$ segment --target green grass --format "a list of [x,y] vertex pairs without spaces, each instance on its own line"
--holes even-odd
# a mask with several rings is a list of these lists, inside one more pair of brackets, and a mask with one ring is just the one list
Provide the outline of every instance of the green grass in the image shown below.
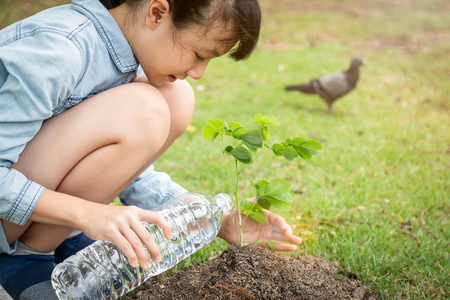
[[70,3],[70,0],[35,0],[37,1],[29,0],[0,0],[0,29],[16,21],[27,17],[37,12],[46,8],[58,5],[66,4]]
[[[447,58],[450,48],[450,12],[448,4],[441,2],[407,1],[377,1],[365,4],[358,1],[325,1],[319,5],[293,1],[263,2],[265,21],[259,48],[246,63],[234,63],[225,58],[212,62],[203,80],[192,83],[197,91],[197,108],[192,124],[199,131],[182,136],[156,166],[168,171],[174,179],[190,189],[212,194],[224,191],[231,192],[218,144],[202,139],[200,131],[206,120],[219,118],[244,122],[258,113],[275,115],[279,120],[272,130],[271,143],[287,137],[302,136],[319,140],[325,147],[314,160],[289,162],[265,154],[242,179],[246,181],[282,177],[291,182],[296,201],[292,213],[284,215],[304,241],[297,254],[306,253],[325,257],[356,273],[359,279],[379,291],[381,299],[436,299],[449,297],[449,189],[450,145],[449,123],[450,62]],[[326,114],[326,105],[317,97],[283,92],[284,85],[305,81],[312,77],[344,69],[353,54],[363,55],[367,63],[357,89],[335,104],[335,115]],[[244,195],[251,196],[250,184],[244,184]],[[422,226],[421,215],[424,209],[423,220],[436,239]],[[400,227],[406,221],[411,221],[412,230]],[[222,250],[224,245],[218,242],[212,246]],[[420,248],[416,239],[400,231],[415,235],[420,242]]]
[[[325,0],[321,2],[292,0],[266,1],[262,2],[264,10],[264,25],[258,49],[248,61],[237,64],[223,57],[212,62],[202,80],[191,82],[197,92],[197,105],[192,125],[198,131],[184,134],[156,164],[158,169],[166,171],[178,182],[190,190],[212,194],[231,191],[218,144],[203,139],[199,131],[209,118],[245,122],[258,113],[275,115],[279,121],[271,131],[271,143],[287,137],[302,136],[320,141],[325,149],[310,161],[287,162],[264,154],[243,177],[243,196],[251,196],[250,180],[285,178],[291,182],[295,201],[292,212],[283,215],[304,240],[296,255],[304,253],[325,257],[356,273],[359,279],[379,291],[381,299],[440,299],[449,297],[449,220],[450,138],[449,129],[450,59],[450,6],[448,1],[399,0],[387,1]],[[284,92],[284,85],[306,81],[310,78],[346,68],[353,54],[362,55],[367,63],[357,89],[335,104],[336,114],[326,114],[326,105],[317,97]],[[215,242],[190,260],[194,263],[203,262],[226,247],[222,241]],[[2,15],[8,15],[9,7],[16,15],[18,11],[0,0]],[[406,221],[411,221],[411,230],[400,227]],[[425,224],[432,234],[428,233],[421,220],[422,213]]]

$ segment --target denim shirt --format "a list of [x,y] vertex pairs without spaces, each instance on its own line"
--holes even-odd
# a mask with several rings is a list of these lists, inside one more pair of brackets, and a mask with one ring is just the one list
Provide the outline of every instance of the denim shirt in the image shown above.
[[[74,0],[71,5],[65,5],[51,8],[0,30],[0,218],[23,226],[28,219],[45,188],[37,183],[27,179],[22,173],[10,168],[18,159],[25,146],[36,134],[44,121],[66,110],[91,96],[111,88],[128,83],[135,77],[138,64],[128,43],[114,19],[98,0]],[[167,174],[155,171],[152,165],[119,195],[123,203],[151,209],[186,190],[172,181]],[[15,243],[8,245],[3,230],[0,225],[0,253],[10,253],[15,251]]]

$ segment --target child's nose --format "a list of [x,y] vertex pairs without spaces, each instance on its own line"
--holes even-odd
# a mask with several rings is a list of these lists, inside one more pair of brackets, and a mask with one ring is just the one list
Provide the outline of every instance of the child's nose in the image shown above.
[[187,71],[187,75],[196,80],[201,79],[203,76],[206,69],[208,63],[207,62],[203,62],[203,63],[198,64],[194,67]]

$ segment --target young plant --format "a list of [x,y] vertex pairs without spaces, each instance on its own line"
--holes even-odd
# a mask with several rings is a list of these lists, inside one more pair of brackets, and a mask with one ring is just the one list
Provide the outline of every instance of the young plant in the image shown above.
[[[258,150],[263,148],[270,149],[277,156],[282,156],[290,161],[298,157],[305,159],[311,159],[322,147],[319,142],[299,137],[282,141],[269,146],[266,142],[269,138],[269,126],[274,124],[276,120],[273,116],[257,114],[251,122],[252,124],[249,129],[243,127],[240,123],[221,120],[210,120],[202,127],[202,134],[205,139],[210,139],[214,141],[218,137],[222,137],[222,147],[225,160],[228,158],[232,158],[235,171],[233,177],[228,168],[228,164],[226,164],[229,177],[233,190],[235,201],[235,206],[238,212],[238,230],[237,235],[240,245],[243,246],[242,233],[242,227],[245,220],[242,220],[242,215],[249,217],[261,224],[265,223],[265,216],[261,208],[269,210],[273,207],[283,211],[291,209],[291,203],[293,200],[290,190],[290,183],[283,179],[277,178],[270,181],[262,180],[251,184],[254,186],[256,194],[256,204],[246,199],[241,199],[239,192],[240,177],[245,169],[252,165]],[[232,143],[225,145],[225,138],[231,139]],[[273,247],[273,242],[268,240],[267,244],[269,248]],[[263,242],[258,240],[256,243]]]

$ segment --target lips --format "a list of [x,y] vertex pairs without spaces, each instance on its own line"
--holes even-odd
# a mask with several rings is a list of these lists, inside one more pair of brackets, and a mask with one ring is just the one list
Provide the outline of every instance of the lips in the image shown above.
[[177,79],[178,78],[172,75],[169,75],[168,78],[169,78],[169,82],[175,82]]

